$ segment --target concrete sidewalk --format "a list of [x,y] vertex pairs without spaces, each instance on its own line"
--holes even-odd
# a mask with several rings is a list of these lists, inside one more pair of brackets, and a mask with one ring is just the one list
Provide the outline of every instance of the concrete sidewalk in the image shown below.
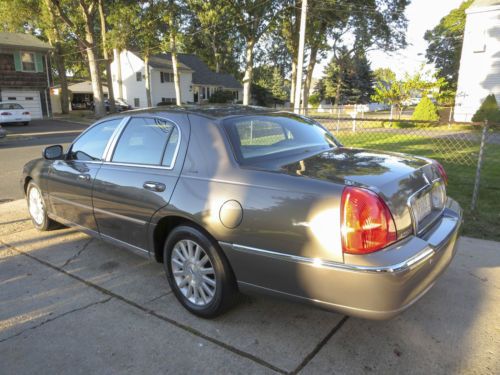
[[375,322],[351,318],[303,305],[261,297],[245,296],[233,310],[216,320],[202,320],[187,313],[173,297],[164,276],[162,266],[68,228],[42,233],[33,229],[23,200],[0,205],[0,373],[10,374],[55,373],[59,374],[98,373],[112,374],[215,373],[375,373],[453,374],[458,373],[500,374],[500,243],[461,237],[458,253],[450,267],[429,293],[406,312],[391,321]]

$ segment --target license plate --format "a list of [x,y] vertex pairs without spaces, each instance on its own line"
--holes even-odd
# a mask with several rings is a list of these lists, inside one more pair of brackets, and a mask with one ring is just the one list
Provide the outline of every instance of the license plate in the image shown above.
[[427,193],[421,197],[417,198],[413,203],[412,205],[412,209],[414,214],[414,216],[417,222],[417,225],[430,214],[432,210],[432,206],[431,195],[430,193]]

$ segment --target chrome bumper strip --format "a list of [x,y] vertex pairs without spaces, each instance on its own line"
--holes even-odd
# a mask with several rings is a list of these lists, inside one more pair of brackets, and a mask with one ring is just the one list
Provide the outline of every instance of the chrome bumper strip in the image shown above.
[[259,255],[280,260],[304,264],[316,267],[331,268],[350,271],[377,273],[396,273],[408,271],[418,266],[434,256],[435,252],[432,248],[427,247],[414,256],[402,262],[393,265],[385,266],[365,266],[348,264],[330,261],[317,258],[311,258],[288,254],[241,245],[223,242],[219,242],[223,246],[230,247],[236,251]]

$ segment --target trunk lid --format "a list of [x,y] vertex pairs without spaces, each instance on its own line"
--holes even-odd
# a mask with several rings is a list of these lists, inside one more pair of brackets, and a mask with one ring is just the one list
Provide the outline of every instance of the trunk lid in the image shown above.
[[[330,181],[336,183],[367,188],[378,193],[384,200],[390,209],[395,220],[398,232],[398,238],[404,237],[414,231],[420,233],[441,213],[442,209],[429,210],[428,205],[432,202],[428,194],[434,187],[433,182],[441,177],[435,165],[432,160],[405,154],[339,147],[334,149],[307,157],[301,160],[277,162],[276,169],[282,173]],[[445,194],[444,187],[440,186],[440,194]]]

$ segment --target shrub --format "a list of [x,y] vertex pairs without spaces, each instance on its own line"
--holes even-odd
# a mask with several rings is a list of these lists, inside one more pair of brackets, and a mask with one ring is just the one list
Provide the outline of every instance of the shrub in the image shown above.
[[212,93],[209,99],[209,103],[225,103],[232,102],[234,98],[234,97],[233,93],[229,91],[220,90]]
[[319,105],[321,101],[321,99],[319,94],[316,93],[309,96],[309,104],[314,108],[318,108]]
[[427,97],[423,97],[418,104],[415,109],[412,115],[411,119],[421,121],[439,121],[439,115],[436,107],[434,103]]
[[500,110],[494,94],[488,95],[472,118],[472,122],[477,122],[488,121],[492,123],[500,123]]

